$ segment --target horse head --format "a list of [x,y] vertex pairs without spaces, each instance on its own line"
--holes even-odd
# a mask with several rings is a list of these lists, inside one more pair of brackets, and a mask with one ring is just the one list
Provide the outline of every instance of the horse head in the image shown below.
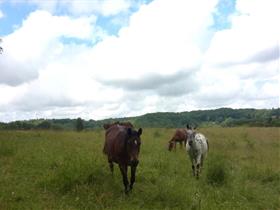
[[133,128],[128,127],[127,130],[126,148],[127,153],[129,160],[128,160],[130,164],[135,166],[137,165],[139,161],[138,160],[138,156],[140,151],[141,141],[142,128],[139,128],[138,131],[131,129]]

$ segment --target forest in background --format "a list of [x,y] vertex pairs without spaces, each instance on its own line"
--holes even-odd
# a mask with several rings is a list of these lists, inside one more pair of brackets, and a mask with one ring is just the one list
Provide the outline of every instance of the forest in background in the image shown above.
[[38,129],[67,130],[90,130],[103,128],[103,124],[106,123],[129,121],[137,127],[164,128],[174,128],[185,127],[187,123],[193,126],[206,127],[216,126],[227,127],[243,126],[258,127],[280,127],[280,108],[272,109],[242,109],[221,108],[213,110],[203,110],[179,112],[167,112],[149,113],[141,116],[118,118],[112,118],[101,120],[85,120],[80,118],[76,119],[36,119],[20,121],[15,121],[7,123],[0,122],[0,130],[25,130]]

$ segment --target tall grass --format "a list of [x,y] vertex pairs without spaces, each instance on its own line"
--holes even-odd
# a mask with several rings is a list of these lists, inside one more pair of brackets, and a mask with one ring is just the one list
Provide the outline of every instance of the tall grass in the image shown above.
[[136,182],[132,193],[127,197],[123,192],[123,187],[119,170],[115,164],[114,176],[110,173],[106,158],[102,153],[104,138],[104,132],[100,130],[88,132],[40,131],[0,131],[0,209],[154,209],[263,209],[280,209],[279,195],[280,191],[280,175],[279,159],[280,141],[278,128],[203,128],[199,130],[209,138],[210,150],[199,180],[195,179],[192,174],[190,161],[184,149],[177,148],[176,152],[167,150],[167,143],[173,134],[174,129],[150,129],[143,130],[142,143],[140,154],[140,163],[137,169]]

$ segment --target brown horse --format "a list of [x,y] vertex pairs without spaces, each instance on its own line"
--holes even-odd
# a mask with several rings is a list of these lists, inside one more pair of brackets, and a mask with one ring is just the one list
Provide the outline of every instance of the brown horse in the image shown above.
[[181,148],[183,143],[185,147],[186,146],[187,138],[188,137],[187,133],[187,129],[180,128],[182,129],[176,129],[176,130],[173,136],[169,142],[168,141],[169,145],[168,148],[170,152],[173,148],[176,149],[176,143],[179,143]]
[[[114,168],[113,162],[118,164],[123,178],[123,182],[125,189],[125,194],[132,190],[135,179],[135,175],[137,166],[139,162],[138,157],[140,151],[141,139],[140,137],[142,133],[142,127],[137,131],[129,126],[115,124],[110,126],[106,129],[105,136],[105,142],[103,152],[107,155],[110,168],[112,173]],[[128,165],[131,167],[131,176],[130,183],[129,185],[127,174]]]

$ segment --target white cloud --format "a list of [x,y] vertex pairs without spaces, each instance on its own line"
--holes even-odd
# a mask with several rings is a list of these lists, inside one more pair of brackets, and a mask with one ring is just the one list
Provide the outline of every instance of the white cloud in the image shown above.
[[195,96],[200,102],[205,102],[206,106],[215,108],[220,106],[241,107],[249,107],[264,108],[279,107],[279,82],[277,78],[279,77],[279,30],[277,26],[278,6],[278,1],[273,0],[267,1],[260,0],[254,1],[242,1],[240,0],[236,2],[237,6],[237,12],[231,17],[232,23],[232,27],[228,29],[216,32],[204,57],[203,66],[198,75],[202,78],[199,91]]
[[225,67],[220,67],[203,65],[201,69],[197,74],[197,91],[191,94],[195,107],[214,108],[224,107],[241,108],[248,108],[252,107],[257,108],[266,108],[279,107],[279,60],[274,60],[263,63],[255,63],[255,62],[238,65],[233,65]]
[[101,11],[101,13],[105,16],[114,15],[120,13],[120,12],[128,10],[130,6],[131,2],[126,0],[120,0],[108,1],[109,0],[102,2]]
[[[94,42],[96,38],[94,33],[98,32],[94,26],[96,19],[94,16],[77,18],[75,19],[64,16],[53,16],[47,12],[43,11],[35,11],[29,15],[29,17],[23,22],[22,26],[13,33],[3,38],[3,47],[5,50],[0,59],[0,72],[2,76],[0,79],[0,83],[15,85],[34,79],[38,76],[38,73],[44,66],[53,61],[59,59],[63,60],[63,56],[73,56],[75,52],[79,53],[79,49],[84,47],[82,46],[76,46],[71,49],[65,47],[62,42],[64,38],[73,38],[90,42]],[[70,50],[70,52],[65,51]]]
[[127,11],[132,5],[134,1],[126,0],[72,0],[62,0],[64,1],[58,0],[25,0],[30,4],[37,5],[39,9],[45,10],[54,13],[58,12],[61,10],[65,10],[75,15],[98,14],[100,14],[104,16],[109,16],[118,14],[118,13]]
[[[178,0],[172,2],[164,0],[162,1],[155,1],[147,5],[142,6],[139,11],[131,17],[128,27],[121,29],[118,37],[111,37],[98,44],[93,50],[91,56],[94,60],[92,66],[100,71],[94,72],[95,76],[103,78],[106,75],[110,74],[110,77],[116,79],[125,79],[133,77],[134,78],[142,77],[151,73],[160,73],[166,75],[173,74],[178,71],[193,68],[198,66],[202,55],[199,46],[199,41],[198,36],[206,30],[212,24],[211,13],[215,6],[216,1],[207,1],[202,9],[200,6],[202,2],[198,1],[192,3]],[[106,61],[110,57],[110,62]]]
[[[142,7],[130,17],[128,25],[122,28],[117,36],[106,36],[102,30],[96,27],[96,16],[73,18],[66,16],[56,16],[44,11],[37,11],[31,14],[15,32],[5,37],[5,53],[0,58],[0,121],[5,120],[44,117],[58,118],[77,117],[100,119],[110,117],[140,115],[148,112],[165,111],[182,111],[196,109],[217,108],[223,106],[236,108],[245,107],[268,108],[279,106],[279,80],[279,53],[275,55],[277,51],[278,36],[277,35],[275,1],[268,2],[269,6],[257,0],[257,4],[237,0],[237,12],[231,16],[232,28],[214,33],[209,28],[213,23],[212,14],[215,10],[217,0],[191,2],[183,0],[156,0]],[[124,11],[128,6],[128,1],[114,5],[105,6],[105,1],[98,14],[111,15]],[[81,2],[71,1],[77,13],[88,13]],[[65,43],[65,37],[77,39],[82,42]],[[96,44],[92,44],[101,33],[102,39]],[[70,4],[70,0],[60,4]]]
[[212,64],[231,64],[245,62],[260,52],[278,46],[279,49],[279,27],[277,27],[278,23],[278,12],[279,4],[277,0],[271,0],[267,1],[261,0],[253,0],[243,1],[239,0],[237,3],[237,13],[231,17],[232,23],[232,27],[229,29],[216,32],[213,38],[209,49],[206,55],[206,61]]
[[131,6],[132,5],[132,1],[124,0],[104,0],[102,1],[66,1],[64,5],[74,14],[89,14],[93,12],[93,13],[100,14],[104,16],[108,16],[115,15],[121,12],[127,11]]
[[0,10],[0,19],[4,17],[4,13]]

